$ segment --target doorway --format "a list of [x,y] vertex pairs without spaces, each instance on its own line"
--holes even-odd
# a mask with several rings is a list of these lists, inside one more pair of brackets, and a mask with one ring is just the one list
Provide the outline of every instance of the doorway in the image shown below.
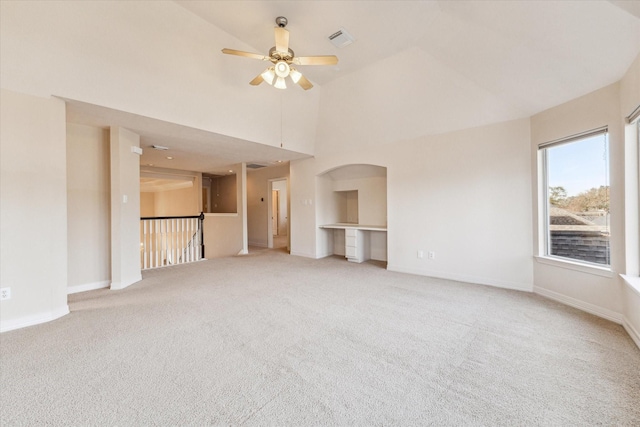
[[269,180],[268,199],[268,209],[269,215],[267,235],[268,248],[287,248],[289,251],[289,227],[288,214],[289,210],[288,181],[286,177],[277,179]]

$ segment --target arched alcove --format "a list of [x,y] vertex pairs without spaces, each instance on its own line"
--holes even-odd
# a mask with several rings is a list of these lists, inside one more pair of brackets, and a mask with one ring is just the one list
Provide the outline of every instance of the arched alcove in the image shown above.
[[367,164],[349,164],[330,169],[316,176],[316,219],[319,227],[317,243],[317,252],[320,256],[339,255],[345,256],[349,261],[358,262],[368,259],[387,261],[387,242],[386,233],[387,211],[387,167]]

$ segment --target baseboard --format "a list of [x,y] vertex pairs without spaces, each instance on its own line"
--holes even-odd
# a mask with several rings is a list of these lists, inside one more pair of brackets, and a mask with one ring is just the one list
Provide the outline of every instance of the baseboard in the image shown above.
[[124,282],[111,282],[110,290],[119,290],[124,289],[129,286],[142,280],[142,278],[141,274],[137,276]]
[[473,284],[484,285],[526,292],[532,292],[532,288],[530,285],[519,283],[492,279],[480,277],[454,274],[403,267],[395,265],[387,264],[387,270],[396,272],[405,273],[429,277],[444,279]]
[[315,260],[316,256],[314,254],[310,254],[305,252],[294,251],[290,251],[290,255],[298,256],[308,258],[314,258]]
[[69,313],[69,308],[66,304],[63,306],[50,312],[37,314],[16,319],[12,319],[0,323],[0,333],[35,325],[55,320]]
[[629,321],[626,317],[623,317],[623,321],[622,324],[624,328],[630,336],[639,349],[640,349],[640,334]]
[[99,289],[108,288],[111,284],[110,280],[103,281],[90,283],[80,285],[70,286],[67,289],[67,294],[72,294]]
[[581,310],[586,312],[611,321],[619,324],[623,324],[623,316],[619,313],[600,307],[596,305],[579,300],[553,291],[538,287],[534,287],[534,293]]
[[320,259],[335,255],[342,256],[344,257],[346,255],[342,254],[336,254],[333,252],[327,252],[319,254],[313,258]]

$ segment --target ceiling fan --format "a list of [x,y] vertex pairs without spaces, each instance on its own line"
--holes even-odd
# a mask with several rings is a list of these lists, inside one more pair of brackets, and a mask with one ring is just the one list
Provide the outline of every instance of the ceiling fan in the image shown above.
[[270,61],[273,65],[269,66],[266,70],[254,78],[250,83],[252,85],[259,85],[264,81],[273,86],[279,89],[286,89],[286,85],[285,78],[289,76],[293,82],[299,85],[305,90],[311,89],[313,86],[310,81],[303,76],[293,65],[332,65],[337,64],[338,59],[335,55],[315,56],[295,56],[294,52],[289,47],[289,32],[285,28],[288,22],[287,18],[281,16],[275,19],[277,26],[275,29],[275,46],[270,49],[268,56],[247,52],[230,49],[222,49],[223,53],[251,58],[266,61]]

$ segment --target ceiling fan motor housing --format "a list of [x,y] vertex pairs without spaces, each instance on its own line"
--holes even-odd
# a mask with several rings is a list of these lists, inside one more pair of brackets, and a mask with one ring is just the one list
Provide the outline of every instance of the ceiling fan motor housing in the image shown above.
[[277,17],[275,21],[278,26],[282,28],[286,27],[286,26],[288,23],[288,21],[286,17],[280,16],[278,17]]
[[285,60],[283,61],[291,62],[294,57],[294,52],[293,50],[289,48],[288,50],[288,54],[283,54],[283,52],[279,52],[277,51],[275,46],[269,50],[269,55],[271,62],[275,63],[280,60]]

